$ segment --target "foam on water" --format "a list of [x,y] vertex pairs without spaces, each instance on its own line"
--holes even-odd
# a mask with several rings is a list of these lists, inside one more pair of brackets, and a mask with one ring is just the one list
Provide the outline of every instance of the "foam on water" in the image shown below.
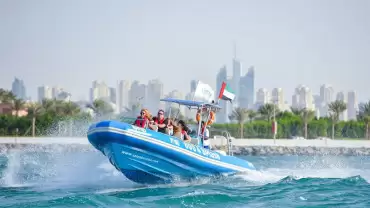
[[[186,207],[192,207],[204,206],[224,200],[235,201],[232,207],[244,207],[236,202],[245,200],[247,196],[238,196],[244,193],[248,193],[252,190],[250,197],[259,197],[264,191],[259,189],[271,187],[264,197],[268,197],[271,191],[275,189],[274,184],[284,183],[288,184],[301,179],[337,179],[350,180],[352,184],[357,180],[365,179],[368,183],[370,179],[370,158],[350,157],[335,157],[331,156],[321,157],[305,157],[301,156],[279,157],[247,157],[246,159],[252,162],[258,170],[219,179],[209,178],[202,178],[189,182],[180,181],[169,185],[156,185],[146,186],[133,183],[127,179],[110,164],[105,156],[98,152],[65,153],[62,148],[50,149],[46,152],[13,150],[4,155],[0,155],[0,162],[7,164],[1,171],[0,188],[14,188],[25,187],[37,193],[45,194],[53,197],[44,200],[66,200],[82,194],[95,194],[98,199],[90,199],[97,204],[101,204],[100,197],[106,197],[110,200],[121,200],[119,205],[130,203],[135,204],[139,198],[142,206],[152,203],[161,204],[165,203],[180,204]],[[309,195],[308,192],[301,192],[297,191],[294,200],[303,201],[312,201],[314,196]],[[105,202],[113,206],[119,202]],[[266,207],[267,205],[262,202],[255,203],[261,203]],[[89,200],[85,197],[80,200]],[[43,200],[44,195],[38,200]],[[3,162],[1,158],[7,158]],[[132,199],[133,195],[138,198]]]
[[[105,157],[98,153],[77,153],[77,155],[65,155],[61,149],[51,154],[45,154],[41,152],[25,153],[18,150],[9,151],[6,156],[8,161],[0,182],[2,186],[12,187],[27,186],[39,186],[43,188],[54,188],[84,186],[106,186],[111,189],[123,187],[132,188],[137,185],[129,181],[109,163]],[[350,161],[343,160],[342,156],[341,158],[332,157],[311,157],[307,159],[301,159],[294,162],[292,167],[262,167],[257,171],[250,171],[247,173],[230,177],[244,180],[252,185],[263,185],[267,183],[273,183],[289,176],[296,178],[344,178],[359,175],[370,182],[370,174],[368,170],[361,168],[361,165],[356,167],[351,166]],[[211,179],[199,179],[190,183],[182,182],[174,184],[177,186],[184,186],[208,183],[212,181]]]

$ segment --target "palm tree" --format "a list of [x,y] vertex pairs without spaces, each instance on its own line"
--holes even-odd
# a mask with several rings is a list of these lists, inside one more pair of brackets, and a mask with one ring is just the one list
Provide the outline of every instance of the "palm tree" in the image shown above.
[[114,111],[112,107],[106,102],[103,100],[97,99],[91,104],[87,104],[89,105],[85,106],[93,110],[95,114],[99,117],[110,115]]
[[335,129],[335,124],[338,122],[340,114],[344,112],[347,108],[346,103],[344,101],[340,100],[336,100],[328,105],[330,113],[330,116],[332,120],[332,139],[334,139]]
[[15,99],[12,108],[13,106],[13,110],[15,110],[16,116],[17,118],[18,116],[18,114],[20,110],[24,108],[25,104],[25,102],[23,100],[19,99]]
[[308,108],[303,108],[305,109],[300,110],[300,116],[304,124],[304,129],[305,139],[309,138],[308,137],[308,123],[313,120],[315,116],[315,112],[311,110],[306,109]]
[[263,105],[258,109],[258,113],[268,121],[270,122],[272,119],[274,115],[274,111],[275,111],[275,115],[278,114],[279,109],[278,108],[275,104],[269,103]]
[[294,107],[292,107],[290,108],[292,113],[295,115],[300,116],[302,113],[302,109]]
[[81,108],[80,110],[79,106],[72,102],[62,102],[58,105],[62,105],[63,113],[63,115],[67,116],[69,119],[69,135],[72,136],[72,130],[73,122],[72,118],[79,113],[80,113]]
[[257,115],[257,112],[253,110],[248,110],[248,117],[250,122],[252,122]]
[[370,124],[369,126],[370,122],[370,101],[369,101],[366,103],[362,106],[361,106],[359,115],[359,119],[363,120],[364,121],[366,125],[365,129],[366,133],[365,137],[368,139],[370,139],[369,130]]
[[13,103],[16,98],[16,97],[11,91],[3,90],[5,89],[0,89],[0,103],[9,103],[7,104],[11,103],[9,104]]
[[31,104],[28,108],[28,115],[32,117],[32,137],[35,137],[36,129],[36,117],[40,115],[45,112],[42,106],[38,103],[35,103]]
[[239,124],[240,134],[240,138],[243,138],[244,127],[244,123],[245,123],[248,117],[248,110],[244,108],[236,107],[238,108],[235,108],[230,116],[229,115],[230,120],[235,120]]

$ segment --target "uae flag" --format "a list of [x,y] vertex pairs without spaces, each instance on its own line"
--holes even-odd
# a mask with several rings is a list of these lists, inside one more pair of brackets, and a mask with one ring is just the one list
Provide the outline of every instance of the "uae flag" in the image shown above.
[[235,95],[233,91],[229,88],[225,82],[224,83],[223,81],[222,86],[220,90],[220,93],[218,98],[223,100],[230,101],[230,103],[233,99],[234,101]]

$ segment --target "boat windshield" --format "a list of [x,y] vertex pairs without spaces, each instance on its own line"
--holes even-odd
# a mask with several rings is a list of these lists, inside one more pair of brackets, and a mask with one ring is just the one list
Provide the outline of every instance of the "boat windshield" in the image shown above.
[[134,123],[136,120],[136,118],[128,117],[120,117],[119,121],[120,120],[122,122],[130,124]]

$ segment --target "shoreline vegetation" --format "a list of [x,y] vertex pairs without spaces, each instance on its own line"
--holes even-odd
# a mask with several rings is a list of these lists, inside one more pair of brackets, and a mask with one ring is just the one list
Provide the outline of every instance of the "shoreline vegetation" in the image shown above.
[[[274,117],[274,107],[276,115],[275,117],[278,125],[276,139],[287,139],[293,137],[302,137],[308,139],[315,139],[321,137],[329,137],[332,139],[351,140],[358,139],[370,139],[369,135],[370,113],[370,100],[361,107],[357,120],[345,121],[340,121],[339,117],[346,109],[346,104],[342,101],[334,101],[328,105],[329,111],[329,117],[315,118],[315,112],[305,109],[297,109],[293,108],[289,111],[281,111],[273,104],[268,103],[260,107],[258,111],[254,111],[241,108],[235,108],[229,116],[232,123],[224,124],[216,124],[211,125],[210,133],[219,134],[223,130],[229,131],[232,137],[237,138],[253,139],[264,138],[273,138],[272,129],[272,124]],[[93,122],[106,119],[121,120],[125,117],[135,118],[140,111],[141,105],[135,105],[130,108],[125,109],[125,113],[118,115],[114,115],[112,106],[108,103],[102,100],[96,100],[90,104],[76,103],[68,101],[52,100],[44,100],[41,102],[35,102],[29,103],[17,98],[9,91],[0,88],[0,137],[47,137],[59,136],[68,137],[80,137],[86,136],[88,126]],[[186,119],[187,122],[194,123],[194,119]],[[171,112],[177,112],[177,110],[171,110]],[[180,118],[185,119],[182,114]]]

